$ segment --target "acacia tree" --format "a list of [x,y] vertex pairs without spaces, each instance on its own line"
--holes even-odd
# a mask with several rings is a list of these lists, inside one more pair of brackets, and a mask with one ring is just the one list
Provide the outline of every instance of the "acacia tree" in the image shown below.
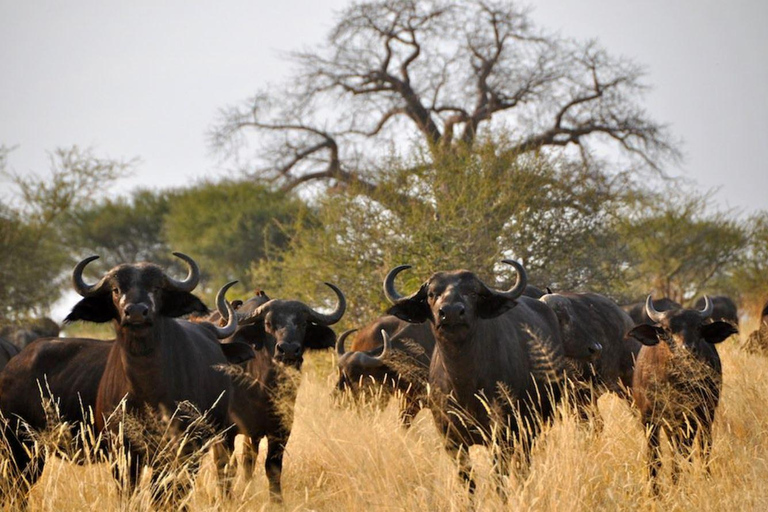
[[[514,134],[514,143],[507,150],[517,156],[548,149],[571,148],[588,163],[596,146],[610,144],[630,161],[657,170],[680,156],[665,126],[648,117],[640,102],[647,87],[643,82],[643,69],[629,60],[612,56],[594,41],[581,42],[541,30],[532,23],[528,11],[508,1],[474,0],[459,3],[437,0],[380,0],[355,3],[340,14],[323,48],[291,53],[296,71],[286,83],[264,88],[243,105],[227,108],[212,131],[212,146],[241,161],[254,176],[269,179],[288,190],[309,182],[350,185],[369,195],[377,188],[382,149],[388,152],[412,141],[433,153],[474,145],[480,132],[502,126]],[[254,144],[255,154],[245,153]]]
[[618,228],[618,235],[628,246],[630,255],[628,277],[638,299],[651,292],[656,296],[665,296],[681,303],[698,298],[702,293],[722,290],[731,279],[732,271],[741,267],[747,242],[747,231],[744,225],[727,213],[709,210],[710,196],[684,190],[662,192],[635,215],[628,215]]

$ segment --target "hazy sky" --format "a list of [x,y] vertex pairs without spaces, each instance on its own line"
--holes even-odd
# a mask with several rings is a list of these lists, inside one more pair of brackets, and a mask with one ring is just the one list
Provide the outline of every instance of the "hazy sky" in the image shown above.
[[[138,186],[180,186],[205,176],[218,176],[224,172],[206,146],[206,132],[215,119],[218,109],[246,99],[264,84],[278,81],[288,68],[282,52],[320,42],[333,24],[334,12],[347,5],[347,0],[219,0],[215,2],[67,0],[0,0],[0,144],[19,147],[10,156],[10,164],[16,171],[44,173],[48,169],[46,151],[73,144],[93,147],[97,155],[142,160],[135,175],[119,185],[127,191]],[[538,0],[531,16],[539,26],[581,38],[596,38],[614,54],[624,55],[648,67],[647,82],[654,85],[646,104],[653,118],[670,124],[675,135],[685,139],[683,168],[668,171],[697,180],[702,189],[717,188],[719,204],[749,211],[768,207],[768,0],[721,1],[705,0]]]

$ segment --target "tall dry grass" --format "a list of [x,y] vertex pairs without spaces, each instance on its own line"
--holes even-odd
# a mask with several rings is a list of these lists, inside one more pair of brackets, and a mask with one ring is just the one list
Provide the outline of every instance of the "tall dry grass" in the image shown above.
[[[530,477],[523,483],[510,478],[510,503],[503,505],[495,493],[490,456],[487,449],[475,446],[471,451],[478,488],[473,504],[477,510],[549,510],[553,511],[630,510],[768,510],[768,358],[744,353],[733,339],[719,345],[723,365],[724,390],[714,427],[714,442],[709,476],[698,459],[684,469],[679,484],[672,485],[670,451],[666,446],[660,497],[653,496],[646,477],[644,432],[636,415],[622,400],[608,395],[598,401],[605,427],[599,435],[578,422],[574,414],[563,406],[562,415],[539,439],[533,453]],[[408,432],[400,428],[395,400],[382,410],[370,407],[362,411],[333,408],[330,396],[335,377],[331,352],[308,356],[296,405],[294,428],[284,462],[283,480],[284,510],[437,510],[442,511],[467,510],[471,505],[451,459],[445,453],[429,412],[421,412]],[[108,463],[79,465],[52,458],[30,496],[32,510],[146,510],[152,508],[147,477],[142,480],[138,494],[121,502]],[[189,510],[279,510],[280,506],[268,504],[268,485],[263,472],[263,445],[255,477],[248,481],[238,474],[230,497],[221,496],[211,456],[207,454],[188,503]]]

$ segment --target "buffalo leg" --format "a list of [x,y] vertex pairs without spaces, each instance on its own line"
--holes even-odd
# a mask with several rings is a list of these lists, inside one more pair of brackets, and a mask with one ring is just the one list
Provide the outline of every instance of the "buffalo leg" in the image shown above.
[[277,503],[282,502],[281,479],[283,458],[285,447],[288,441],[289,433],[274,437],[268,436],[268,447],[265,465],[266,474],[269,482],[270,500]]
[[472,475],[472,469],[469,454],[469,447],[463,444],[457,444],[449,442],[446,449],[451,457],[457,462],[458,468],[459,476],[465,484],[470,494],[474,494],[476,489],[476,485]]
[[405,397],[404,399],[404,403],[399,413],[399,417],[401,424],[405,429],[409,429],[412,425],[413,421],[421,408],[420,405],[419,400]]
[[9,474],[7,480],[0,485],[0,505],[12,505],[21,510],[25,510],[28,505],[29,491],[42,474],[45,464],[45,454],[41,452],[34,455],[33,446],[25,444],[18,436],[16,432],[12,432],[9,426],[4,433],[5,440],[9,451],[11,462],[8,468]]
[[231,489],[234,476],[234,470],[232,462],[232,456],[234,452],[234,442],[235,434],[227,435],[225,439],[215,444],[213,448],[217,474],[219,485],[225,497],[231,495]]
[[244,475],[247,481],[253,477],[255,463],[258,456],[259,438],[256,438],[246,435],[244,440],[242,454],[242,463]]
[[496,490],[503,503],[507,504],[508,498],[508,493],[504,478],[509,475],[511,455],[512,451],[510,446],[502,445],[496,445],[494,452],[494,477]]
[[657,479],[661,466],[660,428],[653,423],[646,422],[646,428],[648,432],[647,449],[647,459],[649,476],[654,494],[658,495],[659,491]]

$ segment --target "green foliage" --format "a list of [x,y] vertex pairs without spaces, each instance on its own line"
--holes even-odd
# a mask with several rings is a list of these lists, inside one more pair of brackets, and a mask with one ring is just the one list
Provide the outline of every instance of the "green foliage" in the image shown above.
[[282,248],[287,242],[288,235],[283,226],[290,226],[300,214],[302,206],[301,201],[283,193],[272,192],[266,187],[247,181],[224,181],[217,183],[205,183],[176,191],[169,203],[169,208],[164,220],[164,234],[166,243],[172,250],[187,253],[197,261],[209,286],[207,292],[214,292],[227,281],[238,280],[248,289],[258,285],[246,271],[253,262],[265,257],[269,250]]
[[631,257],[628,277],[638,299],[651,291],[656,296],[667,296],[681,303],[698,298],[705,291],[711,293],[718,288],[722,289],[731,272],[742,265],[743,251],[747,242],[747,234],[743,226],[727,213],[709,211],[710,196],[684,190],[667,190],[653,197],[636,214],[627,216],[619,228],[619,236],[628,244]]
[[747,246],[741,264],[736,267],[733,272],[732,284],[740,293],[742,307],[753,314],[757,314],[768,299],[768,212],[762,211],[748,219],[746,224],[747,238]]
[[67,229],[68,216],[74,210],[83,206],[96,194],[104,191],[130,168],[131,163],[95,157],[91,151],[74,147],[56,149],[50,156],[51,168],[47,176],[24,175],[7,170],[8,148],[0,148],[0,172],[15,185],[19,206],[0,205],[0,296],[5,320],[15,320],[27,315],[45,313],[58,298],[62,285],[68,281],[66,273],[73,263],[66,248],[70,233]]
[[89,265],[89,269],[102,273],[119,264],[127,262],[150,261],[163,265],[170,264],[173,257],[163,235],[163,219],[170,209],[171,193],[162,191],[138,190],[128,198],[121,197],[88,204],[72,212],[69,219],[67,244],[78,259],[93,254],[100,256],[100,260]]
[[470,150],[444,152],[432,166],[419,154],[410,163],[394,159],[379,172],[382,178],[375,194],[363,193],[354,186],[336,189],[318,199],[316,222],[297,227],[286,249],[253,268],[253,276],[271,295],[297,297],[308,301],[317,296],[322,281],[333,281],[347,294],[351,306],[346,321],[358,324],[380,314],[387,307],[380,286],[388,269],[407,262],[415,269],[402,275],[402,290],[412,291],[434,271],[466,268],[475,272],[491,286],[508,286],[513,274],[498,263],[505,257],[524,259],[532,284],[543,286],[554,284],[561,290],[590,287],[608,291],[614,274],[602,272],[622,257],[622,248],[611,235],[612,213],[624,199],[604,177],[542,157],[520,156],[503,151],[503,145],[488,141]]

